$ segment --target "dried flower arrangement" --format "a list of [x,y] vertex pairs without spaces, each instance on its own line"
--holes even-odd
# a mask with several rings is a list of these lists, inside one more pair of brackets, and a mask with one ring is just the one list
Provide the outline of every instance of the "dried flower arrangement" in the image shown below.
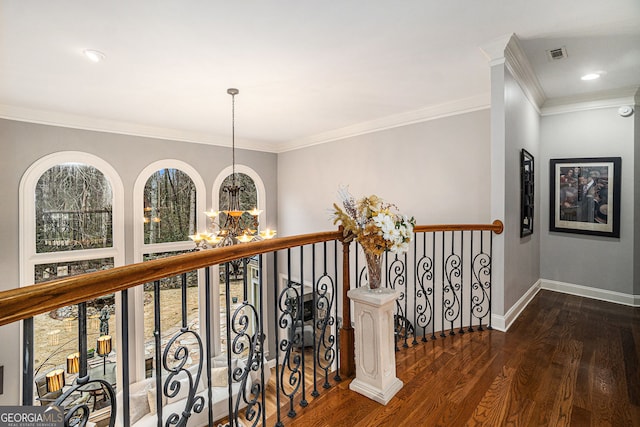
[[341,224],[347,232],[353,233],[356,239],[362,246],[364,250],[378,256],[385,251],[390,251],[396,253],[405,253],[413,237],[414,217],[409,218],[397,212],[397,208],[394,204],[385,203],[379,196],[373,195],[359,199],[357,202],[345,187],[339,189],[338,195],[342,202],[342,208],[334,202],[334,224]]

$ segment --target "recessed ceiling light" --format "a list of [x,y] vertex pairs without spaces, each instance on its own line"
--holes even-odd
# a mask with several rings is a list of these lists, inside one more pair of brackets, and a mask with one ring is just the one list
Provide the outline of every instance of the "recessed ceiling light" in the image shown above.
[[585,81],[594,80],[600,78],[600,74],[598,73],[588,73],[590,74],[583,75],[581,78],[581,80]]
[[83,51],[83,52],[85,56],[86,57],[93,62],[97,63],[102,61],[106,58],[105,54],[97,50],[87,49]]

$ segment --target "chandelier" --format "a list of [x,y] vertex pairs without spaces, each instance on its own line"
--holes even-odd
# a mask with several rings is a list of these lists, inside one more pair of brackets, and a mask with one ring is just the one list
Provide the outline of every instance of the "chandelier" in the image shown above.
[[210,232],[199,233],[189,236],[195,243],[198,249],[228,246],[236,244],[273,238],[276,234],[275,230],[267,229],[259,232],[259,222],[258,217],[262,211],[255,207],[251,210],[241,210],[240,205],[240,195],[245,191],[245,187],[239,181],[235,169],[235,96],[239,93],[238,89],[230,88],[226,92],[232,96],[232,168],[231,183],[223,186],[222,191],[228,195],[228,205],[226,210],[205,212],[213,225],[214,230]]

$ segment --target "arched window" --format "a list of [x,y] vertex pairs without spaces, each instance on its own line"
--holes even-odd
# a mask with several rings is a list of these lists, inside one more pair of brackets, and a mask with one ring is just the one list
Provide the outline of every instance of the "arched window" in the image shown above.
[[[229,265],[230,269],[229,298],[226,294],[226,269],[221,268],[218,275],[215,279],[221,279],[219,283],[214,279],[215,294],[218,300],[213,303],[219,308],[219,312],[214,313],[214,324],[220,324],[219,338],[215,344],[215,352],[226,352],[226,314],[225,301],[230,301],[232,311],[235,304],[241,302],[246,298],[249,303],[255,307],[259,307],[261,298],[266,302],[266,285],[260,293],[258,278],[258,257],[254,259],[247,259],[245,263],[239,260]],[[242,187],[239,196],[240,210],[249,210],[256,208],[263,211],[258,217],[261,231],[270,227],[265,222],[267,213],[263,210],[266,206],[265,187],[259,175],[252,169],[244,165],[235,165],[236,177],[236,185]],[[233,169],[230,165],[218,175],[213,187],[213,210],[229,210],[229,192],[224,189],[232,185],[233,179]],[[269,325],[263,320],[263,333],[268,334]],[[224,224],[224,214],[220,214],[219,224]],[[248,213],[244,213],[247,217],[247,224],[253,219]],[[267,277],[266,268],[263,264],[263,277]],[[268,353],[268,343],[265,341],[265,353]],[[251,331],[254,325],[249,325]]]
[[[231,209],[230,202],[230,192],[227,190],[234,185],[234,180],[236,186],[240,188],[240,191],[238,195],[239,207],[240,210],[247,211],[257,207],[258,203],[257,196],[257,189],[254,181],[249,175],[242,173],[236,173],[235,180],[233,179],[233,175],[227,176],[223,181],[219,190],[219,194],[218,198],[220,207],[225,210]],[[242,222],[247,223],[251,223],[252,219],[251,215],[245,211],[242,216]],[[226,218],[224,213],[220,213],[219,224],[224,224]]]
[[[99,270],[108,269],[123,263],[123,190],[122,183],[112,167],[101,159],[87,153],[75,152],[60,152],[45,157],[35,162],[23,175],[20,187],[21,286],[26,286],[68,276]],[[49,371],[65,364],[68,355],[78,351],[78,306],[69,306],[33,317],[33,371],[35,398],[39,397],[38,380]],[[94,348],[99,336],[115,332],[116,312],[114,294],[87,302],[87,348]],[[111,355],[112,369],[115,384],[115,351]],[[117,350],[117,343],[114,339],[113,349]]]
[[[263,182],[259,175],[250,167],[236,163],[235,167],[237,184],[244,183],[245,187],[244,195],[240,197],[241,209],[253,209],[254,207],[263,211],[258,217],[261,229],[274,228],[274,224],[266,224],[266,213],[264,210],[266,206],[266,200],[265,187]],[[213,185],[212,194],[212,210],[217,211],[228,208],[228,193],[224,192],[224,187],[231,183],[233,167],[229,165],[219,173]],[[218,222],[223,223],[223,221]]]
[[189,241],[189,235],[196,233],[196,192],[195,182],[188,175],[179,169],[171,168],[163,168],[153,173],[146,182],[144,190],[144,244],[150,244],[183,241]]
[[[163,160],[150,165],[141,172],[134,187],[134,198],[135,262],[141,262],[181,254],[193,249],[194,245],[188,236],[197,232],[199,223],[204,223],[204,200],[205,194],[204,183],[197,172],[188,164],[175,160]],[[156,301],[154,293],[154,282],[136,288],[134,293],[136,312],[136,318],[141,320],[144,329],[135,331],[137,337],[135,341],[139,347],[136,353],[141,355],[135,363],[140,367],[137,375],[138,379],[152,374],[149,368],[153,366],[154,342],[154,313]],[[181,326],[181,297],[183,277],[174,277],[160,280],[159,309],[162,316],[161,332],[164,343],[178,332]],[[200,295],[198,272],[186,273],[187,303],[187,322],[190,329],[198,332],[201,321],[199,305]],[[143,374],[141,366],[145,366]]]

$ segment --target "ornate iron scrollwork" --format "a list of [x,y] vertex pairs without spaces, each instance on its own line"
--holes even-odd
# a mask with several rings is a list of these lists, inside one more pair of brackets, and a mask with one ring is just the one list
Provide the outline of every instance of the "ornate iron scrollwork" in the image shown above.
[[406,280],[405,275],[406,269],[405,262],[399,258],[396,254],[388,269],[387,281],[392,289],[400,291],[400,294],[396,301],[396,314],[394,317],[394,330],[396,350],[398,350],[397,345],[399,341],[404,340],[403,347],[408,347],[407,341],[408,335],[414,333],[412,325],[407,316],[406,309]]
[[199,413],[204,409],[205,403],[204,397],[195,395],[200,381],[203,361],[200,356],[195,380],[190,370],[184,367],[189,358],[189,349],[180,343],[172,352],[174,345],[185,336],[191,335],[197,340],[199,355],[203,356],[203,348],[201,339],[197,333],[186,328],[182,328],[180,332],[174,336],[167,344],[163,353],[162,362],[164,368],[168,373],[168,377],[164,383],[163,390],[164,395],[168,398],[175,397],[179,392],[182,386],[178,376],[188,378],[188,383],[189,389],[184,410],[179,414],[173,413],[169,415],[165,424],[167,426],[173,425],[181,427],[185,427],[192,412]]
[[333,326],[336,321],[333,311],[335,296],[335,284],[332,278],[325,273],[317,281],[316,285],[315,308],[317,315],[315,327],[320,332],[315,355],[318,366],[324,371],[325,381],[322,388],[330,388],[329,377],[329,373],[336,358],[336,338],[332,331]]
[[[471,315],[479,320],[478,330],[483,330],[482,321],[489,313],[491,305],[490,297],[488,292],[491,286],[491,258],[487,253],[481,252],[474,256],[472,264],[473,279],[472,284],[472,293],[471,298],[472,306]],[[470,319],[470,330],[472,330],[472,319]]]
[[[252,380],[251,372],[261,372],[264,363],[263,352],[263,337],[259,313],[254,306],[245,301],[233,312],[231,327],[235,336],[232,342],[231,353],[241,358],[247,353],[246,366],[239,366],[232,372],[232,381],[239,382],[240,387],[234,410],[235,425],[239,425],[238,420],[239,407],[241,399],[246,403],[245,418],[253,426],[258,425],[264,410],[261,397],[264,393],[265,385],[260,381],[252,382],[247,394],[247,381]],[[251,335],[250,331],[252,324],[255,332]]]
[[[454,253],[449,255],[446,259],[445,264],[445,268],[446,282],[443,287],[443,307],[442,307],[444,319],[451,323],[450,335],[454,335],[453,327],[453,323],[461,314],[461,307],[459,295],[462,287],[461,280],[461,257]],[[444,324],[441,336],[444,337]]]
[[[117,408],[113,387],[107,381],[99,379],[90,380],[88,375],[77,379],[75,383],[59,397],[56,400],[53,405],[65,408],[64,426],[76,426],[83,427],[87,424],[91,410],[95,410],[96,398],[97,394],[105,394],[109,397],[104,401],[108,401],[111,408],[111,414],[109,423],[109,427],[114,427],[116,418]],[[91,408],[88,403],[89,398],[93,395],[94,402]],[[66,401],[70,401],[69,403],[65,405]],[[102,391],[102,393],[97,392]]]
[[[433,308],[432,303],[429,298],[433,296],[434,292],[433,286],[428,286],[428,282],[432,282],[434,275],[434,266],[432,258],[425,255],[423,255],[417,263],[416,271],[418,288],[416,294],[416,326],[422,328],[422,341],[426,343],[426,327],[433,322]],[[415,334],[413,344],[417,343]],[[432,324],[432,333],[434,328]]]
[[[302,371],[301,370],[302,359],[301,355],[292,351],[295,345],[300,345],[302,338],[302,328],[297,329],[297,323],[298,313],[301,313],[300,304],[300,292],[288,282],[287,287],[282,290],[279,296],[278,303],[280,314],[278,321],[279,327],[287,331],[284,338],[279,342],[279,350],[283,352],[282,364],[279,373],[279,379],[282,393],[289,398],[289,409],[288,416],[293,418],[296,414],[294,408],[294,398],[301,386]],[[286,374],[289,377],[285,381]]]

